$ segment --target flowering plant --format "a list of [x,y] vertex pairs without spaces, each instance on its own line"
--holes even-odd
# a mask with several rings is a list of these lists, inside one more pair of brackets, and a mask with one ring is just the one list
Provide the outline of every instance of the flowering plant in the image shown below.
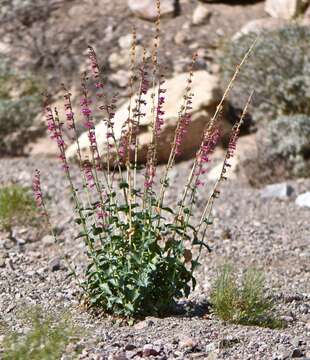
[[[193,217],[198,187],[204,185],[202,178],[206,171],[206,165],[220,137],[217,121],[225,99],[239,71],[238,67],[213,117],[206,126],[192,168],[177,206],[172,209],[165,204],[166,191],[169,186],[169,174],[181,149],[181,144],[191,120],[192,90],[191,86],[196,58],[194,54],[184,95],[184,103],[179,112],[177,124],[169,158],[163,174],[157,182],[156,169],[159,138],[165,119],[164,105],[166,97],[165,80],[159,70],[158,57],[160,6],[158,1],[158,17],[155,37],[150,61],[144,52],[141,64],[137,72],[135,64],[135,41],[136,37],[134,32],[131,50],[131,66],[132,74],[130,82],[131,98],[127,119],[123,126],[120,138],[116,136],[114,129],[116,102],[116,95],[109,100],[104,91],[105,85],[94,49],[89,46],[88,55],[91,66],[92,77],[82,76],[82,86],[81,113],[87,130],[91,157],[87,159],[82,157],[71,100],[71,93],[64,87],[66,122],[60,120],[57,109],[52,109],[47,100],[45,107],[47,122],[52,139],[56,141],[59,149],[60,160],[69,183],[77,214],[76,222],[81,226],[80,236],[85,240],[89,261],[82,286],[89,304],[101,308],[107,313],[123,316],[130,316],[154,314],[163,315],[171,311],[177,298],[187,297],[196,283],[193,273],[199,263],[199,258],[203,248],[210,249],[204,241],[207,228],[211,223],[210,215],[214,201],[220,195],[219,186],[226,177],[226,171],[231,166],[229,162],[234,153],[240,129],[249,101],[246,106],[239,122],[233,127],[221,174],[203,211],[198,223],[193,223]],[[146,165],[141,169],[138,163],[138,146],[137,131],[145,114],[145,94],[152,91],[152,140],[148,149]],[[77,146],[77,157],[84,184],[82,189],[78,189],[73,182],[65,151],[66,147],[63,137],[63,128],[66,124],[75,139]],[[102,113],[102,118],[107,130],[104,151],[98,147],[93,112],[93,97],[99,103],[97,107]],[[34,187],[38,203],[43,206],[44,214],[47,214],[39,184],[37,172]],[[186,242],[199,249],[194,257],[191,248],[184,247]],[[138,80],[138,91],[134,97],[134,80],[137,76]],[[95,94],[92,94],[90,85],[94,85]],[[144,180],[141,186],[141,176]]]

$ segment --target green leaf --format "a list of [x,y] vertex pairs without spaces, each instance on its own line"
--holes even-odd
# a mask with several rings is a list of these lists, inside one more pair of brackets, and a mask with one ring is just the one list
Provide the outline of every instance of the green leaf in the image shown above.
[[207,217],[206,220],[205,218],[203,222],[207,224],[208,225],[212,225],[213,223],[213,221],[208,219]]
[[126,303],[125,305],[125,309],[127,309],[132,315],[134,312],[134,306],[130,303]]
[[101,227],[96,227],[94,224],[93,229],[93,235],[96,236],[104,232],[104,229]]
[[120,189],[128,189],[129,188],[129,184],[127,182],[123,181],[124,182],[120,182],[119,185]]
[[101,290],[102,290],[104,294],[112,295],[112,292],[108,284],[106,283],[101,283],[99,286]]
[[161,209],[174,215],[175,214],[173,210],[171,208],[167,207],[161,207]]
[[88,237],[88,234],[84,232],[80,232],[79,235],[74,238],[76,240],[83,237]]

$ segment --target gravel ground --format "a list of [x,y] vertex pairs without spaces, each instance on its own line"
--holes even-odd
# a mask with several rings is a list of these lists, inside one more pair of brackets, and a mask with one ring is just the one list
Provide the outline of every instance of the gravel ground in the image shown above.
[[[49,236],[40,235],[38,239],[33,234],[33,229],[15,229],[15,241],[9,240],[4,233],[0,235],[0,318],[17,330],[20,325],[15,316],[24,305],[39,304],[47,310],[70,310],[76,323],[88,333],[78,344],[82,351],[79,359],[137,359],[142,358],[161,359],[269,359],[310,358],[309,333],[310,329],[309,262],[309,209],[296,207],[293,199],[297,194],[310,189],[310,179],[301,179],[290,183],[296,191],[291,197],[284,200],[261,198],[259,191],[235,180],[229,181],[222,187],[222,194],[215,207],[215,222],[209,233],[209,243],[213,249],[212,253],[203,255],[202,265],[197,273],[198,285],[187,304],[192,304],[192,313],[164,318],[148,318],[132,326],[119,326],[109,319],[101,319],[85,311],[79,304],[79,291],[73,280],[67,278],[68,271],[61,260],[61,254],[67,253],[76,265],[77,272],[82,272],[85,265],[84,244],[79,240],[73,240],[77,230],[69,226],[73,218],[67,192],[59,165],[51,159],[30,158],[26,159],[0,159],[0,184],[16,181],[24,185],[31,185],[31,176],[36,167],[41,168],[43,188],[53,200],[49,201],[53,221],[60,235],[61,246],[54,245]],[[210,286],[218,265],[229,259],[240,270],[252,264],[265,272],[269,289],[274,292],[279,314],[289,324],[286,328],[278,330],[232,325],[220,321],[212,314],[202,314],[210,292]],[[191,162],[177,164],[173,173],[173,186],[166,198],[172,205]],[[201,193],[198,200],[201,207],[205,194]],[[78,172],[74,169],[74,178],[78,179]],[[69,346],[68,353],[73,350]]]

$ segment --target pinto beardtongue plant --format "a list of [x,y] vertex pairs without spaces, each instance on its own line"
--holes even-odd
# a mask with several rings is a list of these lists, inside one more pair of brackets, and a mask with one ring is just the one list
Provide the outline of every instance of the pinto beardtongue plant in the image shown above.
[[[238,67],[213,117],[207,125],[202,137],[202,141],[180,200],[175,210],[167,206],[165,202],[166,191],[169,186],[169,173],[181,149],[181,144],[191,120],[191,104],[193,96],[191,86],[196,56],[194,55],[184,95],[184,102],[178,114],[178,119],[170,156],[164,172],[160,179],[156,179],[156,153],[159,145],[159,137],[164,121],[164,105],[166,97],[165,80],[159,69],[158,60],[160,13],[160,4],[158,0],[158,19],[156,25],[156,33],[150,59],[144,53],[141,64],[137,66],[135,47],[135,32],[131,48],[131,98],[127,119],[123,125],[121,137],[117,138],[114,131],[116,96],[109,98],[105,93],[105,84],[94,49],[89,46],[89,56],[92,77],[83,76],[82,89],[81,111],[88,134],[90,146],[90,158],[86,160],[82,157],[75,125],[75,116],[71,103],[71,93],[64,87],[66,121],[62,122],[56,109],[52,110],[47,101],[45,107],[48,125],[52,138],[57,142],[60,154],[60,160],[69,183],[77,214],[76,223],[81,226],[80,237],[85,240],[89,262],[85,272],[85,279],[81,283],[88,305],[101,308],[106,313],[121,316],[165,315],[173,309],[177,299],[188,296],[196,282],[193,274],[199,263],[199,258],[204,246],[209,250],[209,246],[203,242],[207,227],[211,224],[210,217],[213,204],[219,193],[219,185],[225,179],[230,159],[233,155],[239,133],[251,96],[238,123],[233,128],[221,175],[214,188],[198,223],[194,223],[193,217],[197,188],[203,185],[202,177],[206,171],[206,166],[219,138],[218,121],[223,103],[242,64],[250,54],[251,48]],[[146,94],[151,91],[152,110],[152,140],[148,150],[147,162],[144,169],[140,169],[137,161],[139,148],[137,133],[141,120],[145,116]],[[70,170],[70,164],[66,161],[65,146],[62,134],[64,125],[70,130],[77,144],[77,156],[84,186],[79,190],[73,182]],[[93,113],[95,101],[107,128],[104,154],[100,153],[97,141]],[[191,249],[185,248],[185,240],[199,249],[195,259]],[[43,205],[41,191],[37,189],[37,196]],[[144,176],[144,183],[139,187],[139,179]],[[159,193],[155,192],[156,182],[159,186]],[[44,214],[48,215],[44,206]],[[135,86],[137,91],[134,97]]]

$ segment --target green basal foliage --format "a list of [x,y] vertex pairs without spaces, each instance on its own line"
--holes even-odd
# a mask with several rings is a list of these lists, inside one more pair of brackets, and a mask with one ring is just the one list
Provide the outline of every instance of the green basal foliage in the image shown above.
[[[198,265],[198,261],[192,260],[190,254],[186,255],[184,245],[184,239],[191,240],[194,245],[200,245],[194,228],[188,224],[174,224],[161,215],[141,210],[138,203],[133,203],[131,231],[128,224],[121,215],[129,212],[129,207],[108,204],[106,210],[112,213],[108,224],[103,228],[98,228],[94,223],[87,238],[91,243],[88,253],[90,260],[86,273],[86,280],[84,286],[89,298],[90,303],[104,309],[106,312],[124,316],[155,314],[161,316],[173,311],[176,299],[188,296],[191,290],[190,283],[194,289],[196,283],[193,272]],[[101,242],[97,247],[95,240],[99,235]],[[174,214],[170,208],[165,208],[164,212]]]

